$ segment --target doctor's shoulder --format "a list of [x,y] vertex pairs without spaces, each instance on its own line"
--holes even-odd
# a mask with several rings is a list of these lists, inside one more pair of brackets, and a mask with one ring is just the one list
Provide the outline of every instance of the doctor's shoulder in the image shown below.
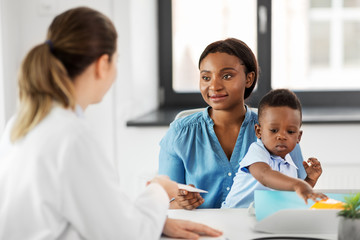
[[[70,139],[83,138],[82,136],[91,134],[91,129],[88,125],[85,119],[78,116],[76,114],[72,109],[68,109],[58,106],[53,108],[50,112],[33,130],[33,134],[39,138],[43,138],[43,140],[55,143],[63,141],[69,141]],[[31,131],[29,134],[32,135]]]

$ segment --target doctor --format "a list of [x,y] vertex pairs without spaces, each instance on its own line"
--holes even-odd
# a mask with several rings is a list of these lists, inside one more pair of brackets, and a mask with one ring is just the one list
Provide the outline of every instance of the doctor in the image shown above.
[[20,239],[158,239],[162,233],[172,237],[199,238],[199,232],[212,236],[220,236],[220,232],[204,225],[180,220],[167,219],[166,215],[170,199],[177,194],[177,184],[162,175],[152,179],[146,189],[135,202],[130,201],[119,186],[115,168],[105,156],[96,139],[82,117],[83,113],[87,106],[100,101],[111,86],[116,77],[116,66],[117,56],[116,47],[117,33],[111,21],[104,15],[89,8],[82,7],[69,10],[57,16],[50,25],[46,42],[36,46],[28,53],[22,64],[19,77],[19,89],[20,107],[16,116],[8,124],[0,148],[0,239],[12,240]]

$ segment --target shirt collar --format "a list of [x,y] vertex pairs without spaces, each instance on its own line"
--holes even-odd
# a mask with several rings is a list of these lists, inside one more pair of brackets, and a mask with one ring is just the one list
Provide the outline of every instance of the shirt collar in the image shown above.
[[287,154],[285,157],[285,162],[289,163],[291,165],[297,169],[298,169],[298,168],[293,161],[290,155],[291,154]]
[[75,114],[80,118],[85,118],[84,112],[80,105],[76,104],[75,109]]
[[[209,124],[213,125],[214,123],[209,114],[209,110],[211,107],[212,106],[208,106],[203,112],[203,116],[204,118],[208,123]],[[252,110],[246,105],[244,105],[246,109],[245,117],[243,122],[242,125],[246,122],[248,122],[250,119]]]
[[206,121],[208,124],[212,125],[214,124],[209,114],[209,109],[211,108],[209,105],[208,108],[207,106],[203,112],[203,117]]
[[[272,159],[277,159],[281,161],[289,163],[291,165],[297,169],[298,169],[298,168],[293,161],[290,155],[291,154],[287,154],[285,157],[285,159],[281,158],[280,156],[274,155],[270,153],[269,153]],[[266,149],[262,141],[260,140],[262,139],[257,139],[257,141],[260,145]]]

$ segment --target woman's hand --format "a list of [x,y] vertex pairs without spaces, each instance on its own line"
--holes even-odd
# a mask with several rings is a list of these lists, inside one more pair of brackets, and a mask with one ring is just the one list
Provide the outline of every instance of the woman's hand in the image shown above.
[[[175,201],[178,206],[178,208],[182,208],[184,209],[191,210],[196,208],[205,202],[204,201],[204,200],[199,193],[195,192],[191,192],[181,189],[179,189],[176,198],[175,196]],[[193,184],[189,184],[190,186],[195,187]]]
[[169,237],[176,238],[197,239],[202,235],[207,236],[213,237],[217,237],[222,235],[222,232],[205,225],[189,221],[183,220],[173,219],[167,218],[163,230],[163,234]]
[[322,168],[320,162],[316,159],[318,158],[310,158],[306,161],[308,162],[303,161],[303,165],[307,174],[307,176],[305,180],[307,182],[313,187],[314,187],[318,179],[322,173]]
[[314,192],[312,188],[307,182],[300,180],[294,186],[294,191],[302,198],[303,198],[306,204],[308,203],[307,200],[310,199],[314,201],[315,202],[319,200],[320,199],[326,199],[328,198],[325,194],[319,193]]

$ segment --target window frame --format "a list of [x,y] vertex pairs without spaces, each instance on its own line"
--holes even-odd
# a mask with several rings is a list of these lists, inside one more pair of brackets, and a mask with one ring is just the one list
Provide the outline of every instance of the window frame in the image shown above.
[[178,93],[173,90],[172,83],[172,15],[172,0],[158,0],[159,41],[159,72],[160,78],[159,85],[159,92],[160,108],[174,108],[183,107],[188,108],[195,107],[202,107],[206,106],[202,98],[200,93]]
[[[160,101],[160,108],[171,108],[175,107],[190,108],[203,107],[207,105],[203,100],[200,93],[179,93],[174,91],[172,87],[172,23],[171,19],[172,15],[171,4],[171,0],[158,0],[159,30],[159,67],[160,79],[159,83]],[[257,12],[266,10],[266,31],[259,32],[259,14],[257,14],[257,49],[258,55],[257,57],[260,68],[260,72],[257,87],[246,102],[250,107],[257,107],[259,101],[264,94],[271,90],[271,4],[271,0],[257,0]],[[299,98],[304,108],[351,108],[360,107],[360,91],[327,91],[299,91],[293,90]]]
[[[159,102],[160,108],[195,108],[207,106],[200,93],[191,92],[187,93],[179,92],[175,92],[172,86],[172,3],[171,5],[172,0],[158,0],[159,42],[159,73],[160,77],[159,84]],[[262,55],[257,57],[262,72],[266,71],[270,71],[270,65],[264,65],[271,57],[270,53],[267,49],[272,43],[266,39],[271,39],[271,35],[267,32],[260,35],[258,30],[258,36],[257,43],[258,51],[263,51]],[[245,102],[252,107],[256,107],[260,99],[266,92],[270,90],[270,79],[266,79],[265,76],[271,76],[269,75],[262,75],[261,73],[258,80],[262,82],[260,89],[259,85]],[[271,6],[271,2],[267,0],[258,0],[258,6],[267,6]],[[271,17],[270,17],[266,24],[267,29],[271,29]],[[269,7],[267,9],[267,16],[271,16],[270,9]]]
[[[178,93],[173,90],[172,85],[172,43],[171,0],[158,0],[159,54],[159,108],[153,111],[131,120],[127,121],[127,126],[146,127],[168,126],[174,119],[177,113],[182,110],[207,106],[200,93]],[[294,90],[295,94],[299,97],[303,107],[303,113],[302,122],[308,124],[323,124],[360,123],[360,91],[298,91]],[[271,31],[271,12],[272,0],[257,0],[257,13],[261,12],[261,19],[257,16],[257,58],[260,68],[260,72],[257,86],[249,98],[244,102],[251,107],[257,107],[260,100],[267,92],[271,90],[271,48],[272,44]]]

